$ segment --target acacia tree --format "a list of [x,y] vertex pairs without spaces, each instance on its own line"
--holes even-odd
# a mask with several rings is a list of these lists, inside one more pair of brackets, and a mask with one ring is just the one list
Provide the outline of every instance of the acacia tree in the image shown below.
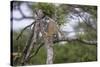
[[[54,38],[54,36],[52,37],[46,37],[45,31],[46,33],[47,31],[45,30],[49,29],[47,27],[48,24],[46,18],[51,18],[47,20],[53,19],[52,20],[55,22],[53,23],[57,22],[57,26],[59,26],[59,27],[65,23],[66,16],[72,14],[74,14],[71,16],[77,16],[82,20],[84,21],[80,21],[85,23],[86,24],[88,28],[88,26],[94,29],[93,25],[95,25],[90,23],[92,22],[87,21],[85,16],[84,18],[82,15],[82,12],[85,13],[89,13],[90,15],[94,15],[91,17],[97,18],[96,15],[96,9],[94,6],[93,9],[87,10],[87,9],[91,8],[86,6],[84,7],[80,6],[79,8],[79,6],[67,5],[63,4],[65,5],[56,5],[49,3],[36,3],[22,2],[16,1],[11,3],[12,7],[11,12],[16,9],[19,10],[22,15],[22,17],[20,18],[14,18],[12,15],[11,18],[12,23],[14,19],[18,21],[24,19],[34,19],[35,21],[29,25],[24,28],[16,39],[17,40],[21,37],[24,31],[25,30],[30,27],[32,28],[30,30],[31,32],[27,42],[26,43],[25,49],[24,47],[21,58],[21,62],[19,62],[23,65],[27,64],[28,61],[37,54],[40,48],[45,44],[46,49],[47,53],[47,59],[46,63],[48,64],[52,64],[53,62],[53,44],[61,41],[66,41],[70,42],[75,41],[81,42],[87,44],[93,44],[91,45],[97,44],[96,39],[96,36],[93,37],[95,37],[95,40],[91,39],[90,40],[86,40],[87,38],[86,39],[78,37],[74,39],[62,38]],[[22,3],[26,3],[28,7],[29,7],[32,12],[33,16],[29,16],[23,15],[25,14],[21,11],[20,7]],[[82,11],[78,11],[74,9],[77,8]],[[93,34],[95,33],[95,36],[96,34],[95,32],[98,31],[96,29],[93,33]],[[39,36],[40,33],[42,33],[42,36]],[[34,49],[36,49],[33,53],[32,50]],[[37,49],[35,46],[35,45],[38,45]],[[81,28],[86,29],[86,27],[83,27]],[[83,25],[83,23],[82,23],[82,27]],[[15,61],[16,63],[16,58]],[[79,18],[79,22],[80,20]],[[95,22],[96,24],[96,21]]]

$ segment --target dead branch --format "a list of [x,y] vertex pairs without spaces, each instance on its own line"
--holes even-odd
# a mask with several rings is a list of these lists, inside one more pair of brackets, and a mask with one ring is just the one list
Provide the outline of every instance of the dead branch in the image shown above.
[[45,43],[41,43],[36,50],[36,51],[29,56],[28,61],[33,57],[36,56],[40,49],[44,44]]
[[31,32],[30,37],[26,44],[25,49],[23,51],[23,56],[22,63],[20,64],[24,65],[28,60],[32,50],[33,49],[35,44],[36,44],[37,40],[37,38],[39,34],[38,32],[40,27],[39,28],[39,23],[41,22],[36,21],[35,26],[34,24],[32,31],[31,29],[32,33]]
[[20,38],[23,33],[27,28],[32,26],[35,22],[32,23],[24,28],[21,32],[16,39],[17,41],[19,38],[19,36]]

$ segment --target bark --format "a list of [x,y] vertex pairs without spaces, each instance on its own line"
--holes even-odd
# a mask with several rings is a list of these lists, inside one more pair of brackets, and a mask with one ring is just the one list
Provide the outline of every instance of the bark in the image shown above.
[[32,31],[32,34],[29,36],[31,36],[24,50],[24,52],[22,61],[22,65],[25,65],[26,63],[27,62],[32,50],[33,49],[36,42],[37,37],[38,33],[37,35],[38,27],[39,23],[37,22],[34,27]]
[[45,46],[47,53],[46,65],[47,64],[53,64],[53,53],[54,55],[53,50],[53,42],[51,37],[47,39],[45,39]]

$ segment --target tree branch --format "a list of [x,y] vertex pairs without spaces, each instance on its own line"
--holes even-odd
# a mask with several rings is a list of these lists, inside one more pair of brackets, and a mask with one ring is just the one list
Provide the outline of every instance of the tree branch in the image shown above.
[[60,38],[62,39],[54,40],[54,43],[61,42],[61,41],[65,41],[69,42],[76,41],[90,45],[97,45],[97,41],[90,41],[83,39],[84,40],[80,39],[76,38],[77,39],[72,39],[64,38]]
[[36,55],[37,55],[37,54],[42,46],[45,44],[43,43],[41,43],[36,50],[35,53],[31,54],[28,59],[29,60]]
[[35,19],[33,17],[29,16],[24,16],[20,18],[16,18],[12,17],[11,19],[13,20],[20,21],[24,19]]
[[[89,25],[87,20],[86,19],[88,18],[84,17],[82,17],[79,13],[78,15],[83,21],[84,22],[85,22],[87,26],[91,27],[92,29],[96,31],[96,30],[90,23]],[[83,20],[83,18],[84,18],[84,19]]]
[[[12,9],[11,13],[12,13],[13,10],[18,10],[21,13],[22,17],[21,18],[15,18],[12,16],[12,14],[11,14],[11,22],[12,20],[20,21],[24,19],[33,19],[33,16],[26,16],[23,11],[22,11],[21,6],[22,3],[18,4],[18,5],[16,5],[15,7],[17,6],[18,8],[17,9]],[[14,8],[13,5],[12,6]],[[29,6],[29,5],[28,5]]]
[[[74,39],[62,38],[63,39],[54,40],[53,43],[62,42],[60,41],[65,41],[69,42],[76,41],[86,44],[91,45],[97,45],[97,41],[91,41],[83,40],[76,38],[78,39]],[[36,53],[31,54],[28,60],[29,60],[36,55],[37,55],[37,54],[42,46],[44,45],[44,42],[42,42],[38,47],[35,52]]]
[[19,38],[19,36],[20,38],[23,33],[27,28],[32,26],[35,22],[32,23],[24,28],[21,32],[16,39],[17,41]]

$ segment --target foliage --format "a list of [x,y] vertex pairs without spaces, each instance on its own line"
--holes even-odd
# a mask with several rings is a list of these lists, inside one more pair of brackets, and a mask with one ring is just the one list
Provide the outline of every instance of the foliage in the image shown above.
[[[97,31],[93,29],[90,29],[92,28],[86,25],[88,24],[86,24],[82,22],[80,23],[79,24],[76,28],[75,26],[76,30],[78,30],[82,29],[84,31],[81,31],[81,32],[77,34],[79,38],[80,36],[81,39],[92,40],[97,40]],[[83,33],[83,34],[80,33],[84,32]]]
[[38,9],[36,8],[41,9],[42,9],[43,13],[48,16],[50,17],[56,21],[57,21],[58,25],[64,24],[65,20],[64,22],[65,18],[65,12],[63,8],[59,6],[54,5],[56,4],[50,3],[33,3],[33,7],[32,5],[33,9],[33,12],[35,8]]
[[96,46],[87,45],[77,42],[72,42],[67,44],[66,44],[62,46],[58,44],[56,45],[55,46],[55,58],[54,63],[64,63],[68,62],[66,63],[73,62],[83,62],[92,61],[96,61],[96,57],[97,59],[96,54],[96,49],[97,51]]
[[[97,47],[94,45],[90,46],[92,45],[88,45],[81,43],[80,43],[76,41],[77,42],[73,42],[67,43],[63,45],[58,43],[54,44],[54,64],[61,63],[77,62],[81,62],[96,61],[97,59]],[[45,64],[46,58],[46,53],[44,45],[39,51],[37,55],[32,58],[28,63],[28,65],[31,64],[37,65],[38,64]],[[26,41],[27,39],[25,38],[29,37],[25,34],[28,34],[26,31],[20,40],[19,44],[20,46],[20,50],[22,51],[24,46],[25,46]],[[13,44],[14,48],[13,46],[14,52],[18,52],[18,50],[16,49],[18,46],[16,43],[18,42],[15,40],[16,36],[20,33],[17,32],[14,32],[13,38],[14,36],[13,40]]]
[[34,4],[34,2],[32,8],[33,6],[33,11],[36,7],[36,9],[39,8],[37,9],[42,9],[43,13],[48,16],[51,17],[53,17],[51,16],[55,14],[54,10],[55,12],[55,5],[48,3],[40,3]]

